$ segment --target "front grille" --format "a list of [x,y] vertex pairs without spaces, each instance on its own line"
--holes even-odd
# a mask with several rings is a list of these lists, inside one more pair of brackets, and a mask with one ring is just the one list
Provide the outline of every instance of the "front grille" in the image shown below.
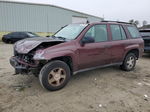
[[17,59],[22,61],[26,63],[34,64],[34,62],[33,58],[34,54],[33,53],[23,54],[18,53],[15,49],[14,51],[14,55]]
[[150,46],[150,40],[144,40],[144,44],[145,48],[146,46]]
[[17,52],[14,48],[14,56],[18,55],[17,54]]

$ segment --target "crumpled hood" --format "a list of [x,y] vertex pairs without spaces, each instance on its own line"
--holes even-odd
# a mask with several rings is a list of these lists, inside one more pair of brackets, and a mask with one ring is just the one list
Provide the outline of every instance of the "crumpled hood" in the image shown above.
[[30,38],[21,40],[15,43],[14,48],[18,53],[26,54],[27,53],[32,50],[38,46],[43,43],[47,43],[58,42],[64,42],[64,40],[56,39],[49,38],[43,37],[37,37],[33,38]]

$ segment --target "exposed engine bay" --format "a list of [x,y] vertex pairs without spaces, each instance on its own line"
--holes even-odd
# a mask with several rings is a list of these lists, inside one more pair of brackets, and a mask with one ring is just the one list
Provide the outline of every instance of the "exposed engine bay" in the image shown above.
[[32,39],[28,39],[22,40],[18,42],[14,45],[14,55],[15,56],[11,57],[10,61],[11,65],[15,68],[15,74],[30,74],[28,73],[38,74],[40,70],[45,63],[46,60],[40,61],[36,60],[33,58],[36,52],[36,51],[41,50],[41,51],[49,47],[65,42],[66,41],[58,39],[54,39],[39,37],[41,38]]

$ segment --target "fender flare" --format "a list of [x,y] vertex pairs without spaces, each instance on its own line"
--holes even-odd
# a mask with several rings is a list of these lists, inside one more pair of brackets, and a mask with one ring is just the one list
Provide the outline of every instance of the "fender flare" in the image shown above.
[[137,44],[135,45],[131,45],[125,48],[125,52],[123,57],[123,61],[125,57],[131,50],[138,50],[139,52],[139,47],[141,47]]
[[71,57],[73,66],[73,69],[76,69],[76,66],[78,62],[74,60],[77,60],[77,54],[70,50],[63,50],[65,51],[61,51],[49,52],[44,51],[36,52],[36,53],[33,58],[33,59],[38,61],[43,60],[49,61],[55,58],[64,57],[69,57],[67,56]]

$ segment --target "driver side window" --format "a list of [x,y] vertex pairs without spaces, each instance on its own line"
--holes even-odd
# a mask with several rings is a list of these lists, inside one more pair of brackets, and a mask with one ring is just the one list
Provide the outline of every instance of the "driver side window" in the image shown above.
[[96,43],[97,42],[102,42],[107,41],[108,37],[107,30],[107,26],[105,25],[96,25],[92,27],[86,32],[86,33],[84,37],[85,38],[86,37],[90,37],[94,39]]
[[86,32],[85,37],[94,37],[95,33],[95,29],[96,28],[92,27]]

